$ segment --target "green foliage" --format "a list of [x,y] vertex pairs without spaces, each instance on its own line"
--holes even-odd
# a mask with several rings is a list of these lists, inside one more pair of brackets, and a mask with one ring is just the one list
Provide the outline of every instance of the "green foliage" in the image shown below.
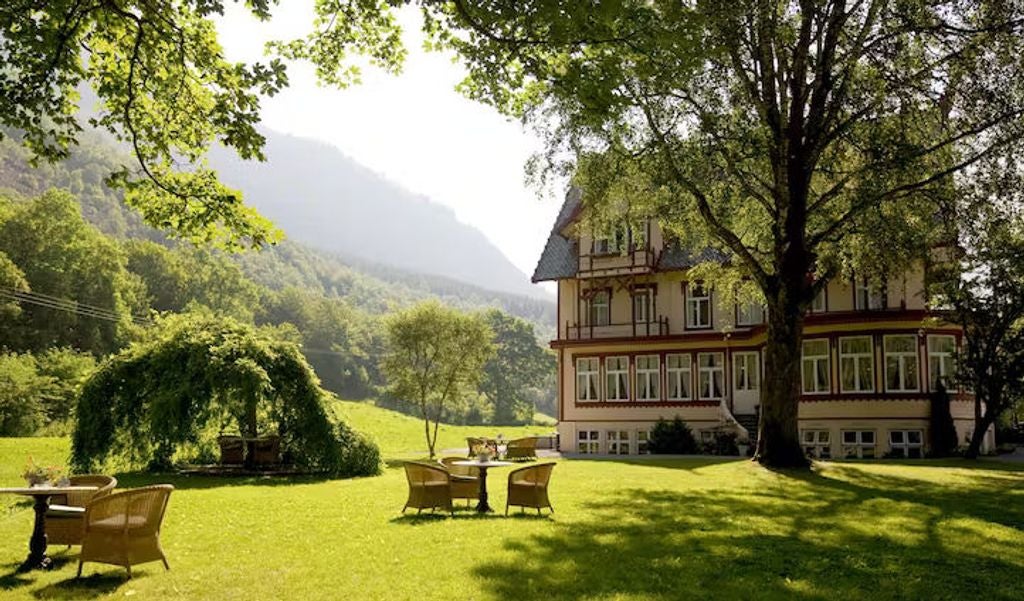
[[[8,217],[0,224],[0,250],[21,274],[22,283],[17,284],[17,272],[14,272],[15,285],[34,293],[75,300],[85,305],[99,308],[115,317],[107,319],[30,304],[22,304],[20,313],[0,334],[0,345],[13,350],[39,351],[54,346],[67,346],[99,354],[110,352],[120,347],[133,333],[131,314],[139,308],[139,288],[124,267],[122,255],[116,245],[84,220],[74,199],[66,192],[50,191],[31,201],[11,203]],[[6,272],[12,273],[9,263]]]
[[494,335],[495,353],[485,365],[480,388],[493,404],[493,424],[516,424],[529,423],[532,419],[535,408],[533,400],[528,393],[528,389],[535,388],[541,384],[546,376],[555,369],[553,356],[538,345],[532,326],[523,320],[492,309],[483,316]]
[[114,454],[161,468],[169,465],[179,445],[198,443],[206,427],[233,427],[248,434],[272,432],[280,436],[285,457],[303,468],[343,476],[375,474],[380,465],[371,469],[372,445],[330,421],[324,405],[324,395],[313,373],[294,344],[282,342],[261,331],[224,317],[208,315],[184,315],[161,319],[151,338],[107,359],[85,385],[77,409],[72,458],[77,470],[90,471]]
[[46,412],[46,395],[52,385],[52,379],[39,373],[34,358],[30,355],[24,354],[0,353],[0,436],[30,436],[45,422]]
[[424,429],[430,457],[434,455],[438,426],[452,405],[461,405],[473,396],[484,365],[493,355],[492,333],[481,316],[464,314],[435,302],[426,302],[392,315],[386,320],[387,352],[381,365],[394,396],[413,405],[424,420]]
[[96,368],[96,360],[91,354],[79,352],[69,348],[51,348],[35,355],[39,375],[50,378],[52,382],[46,396],[45,409],[46,419],[49,424],[63,424],[72,418],[79,393],[86,380]]
[[660,418],[651,429],[648,444],[648,449],[653,454],[695,454],[699,452],[700,446],[689,426],[677,415],[671,422]]

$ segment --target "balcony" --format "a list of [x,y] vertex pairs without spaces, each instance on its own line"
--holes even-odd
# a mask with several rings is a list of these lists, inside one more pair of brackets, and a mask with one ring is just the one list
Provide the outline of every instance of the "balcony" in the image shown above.
[[656,265],[658,254],[650,247],[634,248],[626,253],[580,254],[579,263],[578,278],[587,278],[650,273]]
[[663,336],[668,335],[669,331],[668,317],[662,317],[655,321],[618,323],[612,323],[601,325],[565,323],[565,340],[590,340]]

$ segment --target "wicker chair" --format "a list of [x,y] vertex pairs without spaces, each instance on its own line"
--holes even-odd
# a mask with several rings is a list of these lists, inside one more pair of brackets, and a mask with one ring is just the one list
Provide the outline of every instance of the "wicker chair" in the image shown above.
[[451,484],[451,495],[452,499],[466,499],[467,501],[479,499],[480,491],[479,469],[472,466],[464,466],[454,465],[454,462],[464,460],[460,457],[445,457],[439,460],[443,467],[448,471]]
[[243,440],[240,436],[225,435],[218,438],[218,442],[220,450],[220,465],[241,465],[244,463],[245,451],[245,444]]
[[155,485],[115,493],[93,501],[87,506],[84,521],[84,532],[77,576],[81,576],[83,564],[89,561],[124,566],[130,579],[132,565],[160,560],[167,570],[169,566],[160,544],[160,529],[170,494],[175,488],[171,485]]
[[508,490],[506,508],[506,516],[509,506],[529,507],[537,509],[539,515],[542,508],[547,508],[554,512],[548,496],[548,485],[555,463],[544,463],[520,468],[512,471],[508,478]]
[[267,466],[276,465],[281,462],[280,455],[280,438],[276,436],[269,436],[256,439],[253,443],[253,462],[255,466]]
[[71,486],[97,486],[98,490],[75,492],[53,497],[46,515],[45,529],[49,545],[81,545],[84,523],[85,508],[92,501],[110,494],[117,485],[117,480],[111,476],[90,474],[71,476],[69,480]]
[[440,466],[416,462],[406,462],[404,465],[409,487],[408,499],[402,510],[403,514],[407,508],[416,508],[418,514],[424,509],[435,509],[439,507],[452,513],[451,479],[448,471]]
[[528,437],[509,441],[506,448],[505,459],[510,460],[536,459],[537,438],[533,437]]

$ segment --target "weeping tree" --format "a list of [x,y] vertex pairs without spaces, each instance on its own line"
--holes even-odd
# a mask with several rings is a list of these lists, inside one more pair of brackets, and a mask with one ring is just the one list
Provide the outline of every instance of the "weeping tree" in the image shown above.
[[234,427],[251,437],[263,432],[279,435],[285,457],[304,469],[340,476],[374,475],[380,471],[380,454],[375,445],[343,424],[332,419],[325,403],[326,394],[295,344],[278,341],[269,330],[259,330],[222,317],[183,315],[160,320],[153,339],[134,345],[106,360],[84,386],[78,402],[72,448],[72,463],[79,471],[91,471],[113,454],[160,469],[170,466],[176,451],[184,444],[199,444],[204,433],[214,428]]

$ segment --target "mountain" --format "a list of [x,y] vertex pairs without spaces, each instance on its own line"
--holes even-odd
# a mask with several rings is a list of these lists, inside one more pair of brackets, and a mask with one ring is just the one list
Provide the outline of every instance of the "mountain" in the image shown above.
[[457,220],[453,211],[405,189],[363,166],[328,144],[264,129],[266,163],[243,161],[228,149],[219,148],[210,152],[210,162],[225,183],[243,191],[246,201],[276,223],[290,238],[315,248],[377,264],[389,265],[413,272],[443,276],[488,289],[525,295],[551,300],[547,292],[529,283],[529,277],[513,265],[480,231]]

